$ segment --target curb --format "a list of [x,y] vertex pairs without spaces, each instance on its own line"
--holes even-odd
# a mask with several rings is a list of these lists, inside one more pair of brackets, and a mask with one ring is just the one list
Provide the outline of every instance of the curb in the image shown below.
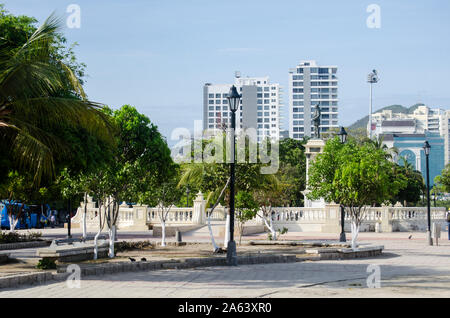
[[[173,269],[188,269],[201,267],[220,266],[227,266],[227,261],[226,257],[210,257],[208,258],[188,258],[177,260],[147,261],[106,263],[102,264],[80,264],[81,272],[81,276],[97,276],[117,273],[158,270]],[[249,255],[237,256],[237,261],[238,265],[268,264],[281,263],[290,263],[308,261],[333,260],[340,259],[360,258],[378,256],[382,254],[384,247],[378,246],[371,249],[361,249],[360,251],[340,250],[330,250],[330,252],[324,253],[319,250],[311,255],[305,256],[278,254],[256,255]],[[46,272],[32,273],[6,277],[0,277],[0,288],[13,288],[22,285],[31,285],[65,280],[71,273],[66,272],[68,264],[57,266],[57,272]]]
[[17,275],[6,277],[0,277],[0,288],[7,288],[16,287],[20,285],[29,285],[46,282],[53,279],[53,276],[51,272],[41,272],[37,273],[32,273]]
[[0,250],[5,250],[20,249],[31,248],[40,247],[44,247],[48,246],[52,243],[49,241],[44,240],[44,241],[21,242],[13,243],[8,243],[0,244]]
[[[218,266],[227,266],[227,262],[226,257],[212,257],[210,258],[189,258],[178,260],[174,260],[135,262],[121,262],[82,266],[81,269],[81,275],[85,276],[111,274],[113,273],[142,271],[153,270],[176,269],[185,269],[201,267]],[[296,262],[296,255],[260,255],[256,256],[252,255],[247,255],[245,256],[238,256],[237,261],[238,265],[262,264],[279,263],[291,263]],[[57,274],[66,274],[66,269],[68,265],[60,265],[57,270]]]
[[[201,267],[218,266],[227,266],[226,257],[212,257],[210,258],[189,258],[178,260],[170,260],[147,262],[121,262],[93,265],[81,266],[81,276],[97,276],[117,273],[158,270],[173,269],[185,269]],[[66,273],[67,265],[58,266],[56,273],[48,271],[47,272],[31,273],[5,277],[0,277],[0,288],[14,288],[23,285],[32,285],[53,282],[64,281],[71,273]],[[262,264],[279,263],[292,263],[297,261],[295,255],[247,255],[237,257],[238,265]]]

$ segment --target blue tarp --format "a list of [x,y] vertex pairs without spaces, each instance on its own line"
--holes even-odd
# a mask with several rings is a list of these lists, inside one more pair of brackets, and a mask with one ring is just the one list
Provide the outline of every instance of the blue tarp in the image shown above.
[[[28,205],[24,204],[22,214],[16,226],[16,229],[38,228],[38,212],[32,212]],[[7,210],[9,203],[4,200],[0,202],[1,216],[1,229],[9,229],[10,225]],[[50,223],[47,217],[50,215],[50,207],[46,203],[44,212],[45,216],[42,213],[40,218],[47,227]],[[11,201],[11,205],[15,205],[14,208],[18,207],[19,209],[22,205],[22,203],[12,202]]]

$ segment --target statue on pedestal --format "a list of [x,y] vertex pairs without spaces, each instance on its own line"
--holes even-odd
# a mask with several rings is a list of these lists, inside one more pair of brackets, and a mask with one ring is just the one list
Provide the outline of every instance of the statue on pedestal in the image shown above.
[[314,130],[314,138],[316,139],[320,139],[320,120],[321,112],[319,104],[316,104],[314,114],[312,118],[312,120],[314,124],[315,129]]

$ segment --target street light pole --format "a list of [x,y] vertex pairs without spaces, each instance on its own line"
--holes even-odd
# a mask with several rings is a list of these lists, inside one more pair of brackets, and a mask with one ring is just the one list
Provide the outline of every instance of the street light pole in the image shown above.
[[[345,210],[343,205],[341,204],[340,206],[341,210],[341,230],[339,242],[346,242],[346,238],[345,231],[344,226],[345,228]],[[347,139],[347,134],[344,127],[340,127],[340,131],[338,134],[338,135],[340,138],[341,144],[345,144]]]
[[189,195],[190,191],[188,187],[186,189],[187,200],[186,203],[186,207],[189,207]]
[[378,77],[377,72],[378,71],[374,70],[368,75],[368,83],[370,83],[370,97],[369,116],[369,126],[368,124],[369,134],[368,132],[369,139],[372,139],[372,114],[373,110],[372,103],[373,98],[372,97],[373,84],[378,82]]
[[231,266],[237,266],[236,244],[234,240],[234,230],[235,208],[235,141],[236,115],[235,114],[239,106],[240,98],[242,97],[237,91],[236,87],[233,85],[230,90],[229,96],[227,98],[229,102],[229,106],[231,111],[231,135],[232,139],[231,148],[230,181],[230,199],[229,203],[230,207],[230,238],[228,242],[227,249],[227,264]]
[[431,247],[433,245],[433,241],[431,235],[431,215],[430,200],[430,196],[429,175],[429,155],[431,146],[429,145],[428,141],[425,141],[423,148],[426,156],[426,171],[427,179],[426,177],[427,183],[427,233],[428,243]]

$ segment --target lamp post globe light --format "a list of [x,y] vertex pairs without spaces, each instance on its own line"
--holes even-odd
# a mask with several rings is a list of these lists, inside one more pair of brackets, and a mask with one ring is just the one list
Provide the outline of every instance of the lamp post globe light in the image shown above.
[[423,148],[426,158],[426,175],[427,195],[427,233],[428,243],[429,245],[433,245],[433,243],[431,235],[431,214],[430,209],[431,211],[430,204],[430,196],[429,175],[429,156],[431,147],[428,142],[429,141],[425,141]]
[[[344,226],[345,226],[345,215],[344,206],[342,205],[340,205],[341,211],[341,230],[339,242],[346,242],[346,238]],[[338,135],[342,144],[345,144],[347,140],[347,132],[346,132],[344,127],[341,126]]]
[[368,76],[368,80],[367,80],[370,85],[370,99],[369,114],[369,118],[368,131],[369,129],[368,136],[371,140],[372,138],[372,87],[374,83],[378,83],[379,80],[378,75],[376,70],[373,70]]
[[230,223],[229,233],[230,237],[227,248],[227,264],[231,266],[236,266],[237,264],[236,244],[234,240],[234,230],[235,208],[235,141],[236,115],[236,112],[240,104],[240,100],[242,96],[237,91],[236,87],[233,85],[230,90],[228,97],[227,97],[229,106],[231,111],[231,130],[232,138],[231,153],[230,176]]

